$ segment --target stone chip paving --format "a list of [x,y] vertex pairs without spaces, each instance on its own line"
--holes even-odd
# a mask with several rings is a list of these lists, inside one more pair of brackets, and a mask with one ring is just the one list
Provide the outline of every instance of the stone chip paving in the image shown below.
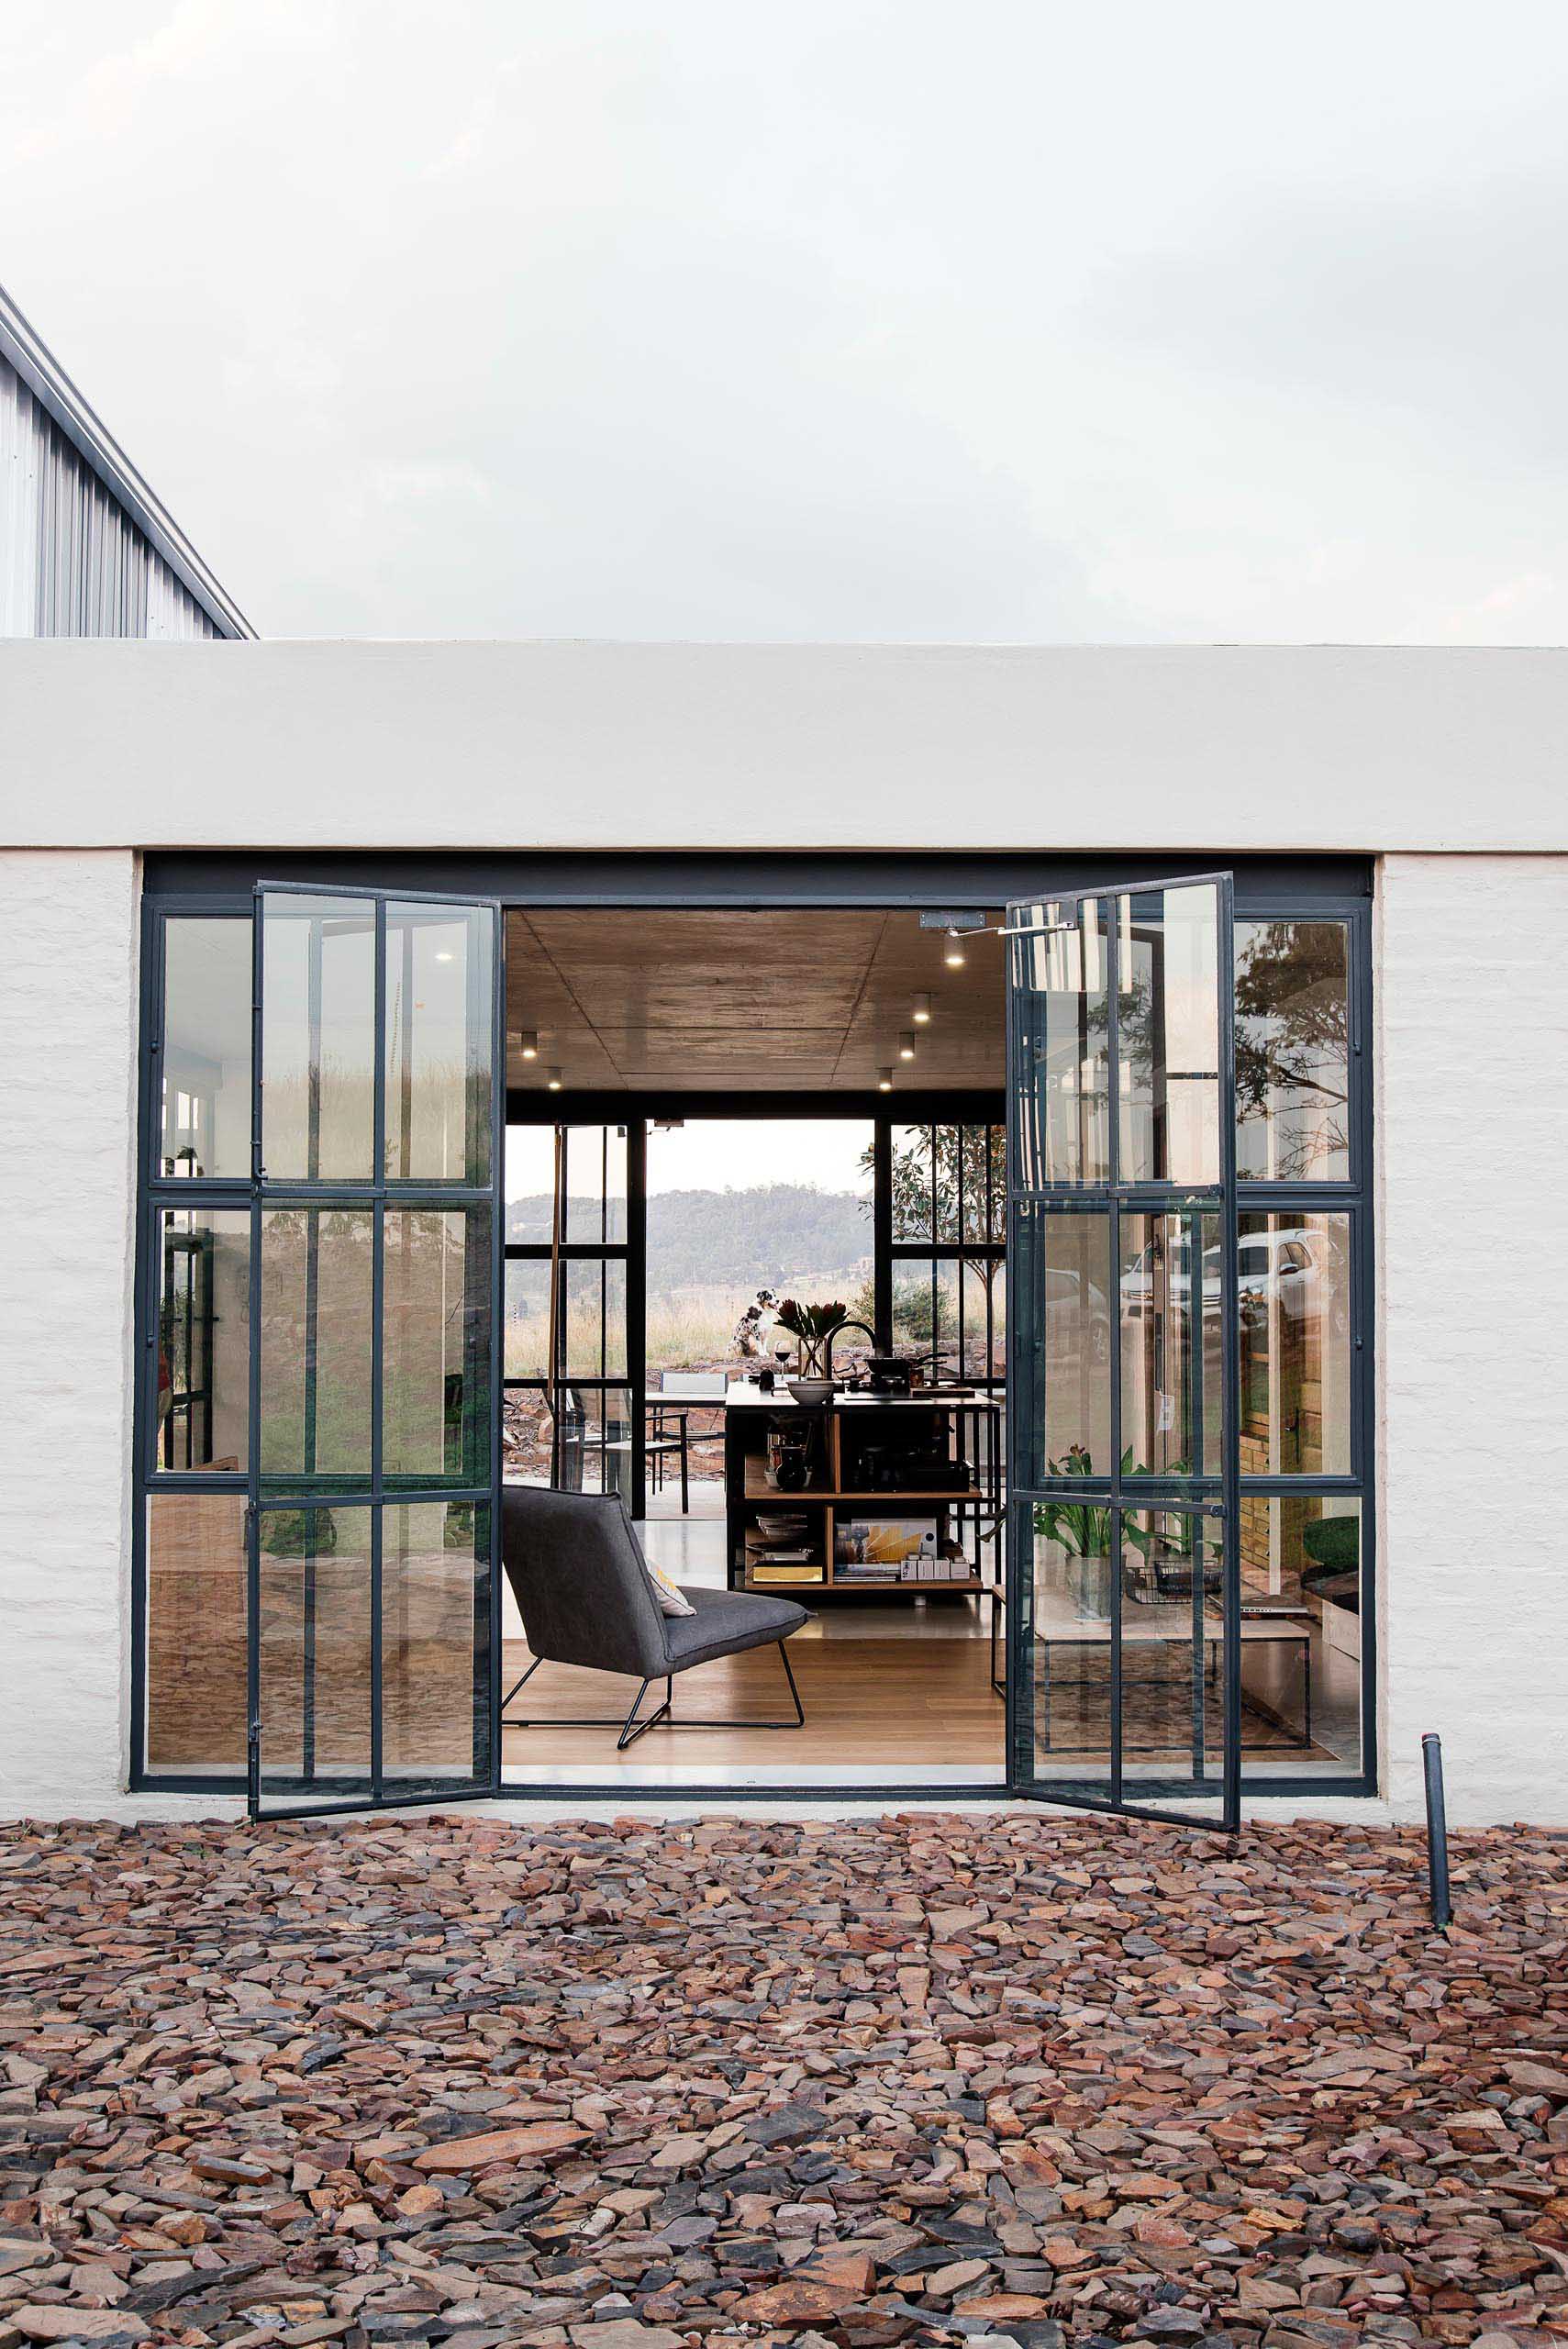
[[1568,1837],[1512,1828],[1454,1839],[1455,1928],[1431,1930],[1418,1834],[1322,1825],[1251,1828],[1239,1843],[1170,1827],[1062,1816],[912,1814],[828,1823],[770,1820],[516,1821],[456,1816],[306,1824],[0,1828],[0,2349],[41,2343],[570,2344],[570,2349],[673,2349],[704,2343],[1204,2343],[1238,2349],[1344,2349],[1360,2341],[1568,2343]]

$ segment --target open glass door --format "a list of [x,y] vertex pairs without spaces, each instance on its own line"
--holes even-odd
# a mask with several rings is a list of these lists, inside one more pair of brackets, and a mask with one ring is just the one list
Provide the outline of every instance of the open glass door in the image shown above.
[[250,1278],[251,1427],[248,1528],[249,1800],[252,1816],[272,1816],[484,1795],[497,1786],[499,1449],[501,967],[498,905],[380,892],[306,890],[263,883],[255,893],[255,1013]]
[[1225,874],[1013,905],[1008,910],[1009,1784],[1024,1795],[1235,1829],[1240,1788],[1239,1428],[1231,882]]

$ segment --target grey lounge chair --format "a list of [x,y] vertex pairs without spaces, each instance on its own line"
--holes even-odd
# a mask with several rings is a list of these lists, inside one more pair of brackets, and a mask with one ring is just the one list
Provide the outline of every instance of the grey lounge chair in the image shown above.
[[[503,1492],[503,1561],[534,1659],[502,1702],[503,1727],[618,1726],[613,1719],[507,1719],[507,1708],[541,1663],[551,1662],[639,1677],[640,1684],[617,1739],[618,1752],[661,1721],[673,1728],[715,1727],[710,1723],[674,1722],[672,1718],[673,1675],[708,1661],[776,1642],[795,1714],[792,1720],[742,1720],[723,1726],[787,1730],[804,1725],[805,1715],[784,1642],[808,1620],[806,1610],[794,1602],[762,1595],[682,1586],[694,1615],[667,1618],[655,1599],[630,1518],[620,1494],[593,1495],[509,1486]],[[651,1681],[666,1682],[666,1698],[652,1714],[639,1721],[637,1713]]]

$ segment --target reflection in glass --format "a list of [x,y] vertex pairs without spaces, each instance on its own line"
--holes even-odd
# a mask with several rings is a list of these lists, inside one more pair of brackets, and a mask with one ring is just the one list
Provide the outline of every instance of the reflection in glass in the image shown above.
[[389,1178],[447,1181],[479,1186],[488,1182],[491,1144],[494,917],[489,909],[390,902],[385,912],[385,1173]]
[[1342,921],[1238,920],[1235,931],[1236,1055],[1239,1178],[1271,1180],[1343,1180],[1349,1176],[1349,925]]
[[272,1486],[322,1478],[365,1480],[371,1469],[372,1376],[371,1319],[373,1218],[369,1208],[303,1206],[268,1208],[261,1215],[260,1326],[261,1392],[260,1471]]
[[1118,945],[1118,1008],[1120,1181],[1211,1184],[1220,1180],[1219,1126],[1220,1008],[1218,988],[1218,893],[1212,883],[1122,896],[1116,901]]
[[1243,1776],[1313,1774],[1357,1774],[1362,1766],[1361,1624],[1363,1567],[1360,1501],[1340,1496],[1244,1496],[1241,1504],[1241,1585],[1246,1630],[1243,1642]]
[[1217,1475],[1220,1473],[1225,1395],[1219,1217],[1189,1209],[1159,1214],[1123,1213],[1120,1220],[1121,1259],[1118,1270],[1123,1471],[1128,1475]]
[[1010,940],[1012,983],[1018,1000],[1019,1180],[1026,1189],[1056,1185],[1091,1186],[1108,1182],[1108,900],[1049,901],[1021,909],[1029,932]]
[[375,1042],[374,913],[370,904],[356,899],[272,894],[263,896],[263,1164],[271,1179],[367,1180],[373,1173],[373,1083]]
[[1029,1666],[1028,1715],[1032,1733],[1030,1773],[1037,1782],[1070,1783],[1107,1799],[1111,1791],[1113,1695],[1109,1611],[1109,1509],[1084,1505],[1071,1515],[1056,1505],[1040,1503],[1025,1524],[1024,1593],[1029,1615],[1019,1652]]
[[164,993],[161,1064],[161,1106],[159,1172],[166,1177],[249,1177],[250,1171],[251,996],[253,992],[251,924],[241,918],[172,916],[164,927]]
[[1220,1800],[1226,1715],[1223,1671],[1223,1530],[1219,1517],[1170,1508],[1125,1511],[1121,1526],[1122,1754],[1124,1788],[1133,1800],[1162,1795],[1183,1801]]
[[330,1799],[357,1792],[369,1782],[371,1771],[371,1679],[372,1510],[369,1507],[314,1506],[302,1508],[262,1508],[259,1520],[259,1661],[261,1785],[269,1794]]
[[383,1466],[387,1478],[471,1485],[486,1483],[490,1475],[491,1399],[488,1379],[491,1262],[489,1209],[389,1208],[384,1218]]
[[1238,1263],[1242,1401],[1240,1465],[1244,1475],[1351,1474],[1351,1266],[1349,1215],[1284,1212],[1240,1216]]
[[1027,1533],[1027,1616],[1021,1650],[1029,1664],[1033,1779],[1111,1799],[1118,1788],[1128,1800],[1194,1810],[1220,1805],[1225,1723],[1220,1601],[1223,1579],[1219,1520],[1207,1513],[1176,1508],[1127,1510],[1119,1518],[1103,1502],[1045,1498],[1034,1502]]
[[382,1575],[382,1700],[384,1771],[388,1779],[462,1778],[488,1773],[489,1508],[482,1503],[393,1505],[384,1511]]
[[249,1364],[249,1214],[243,1210],[162,1209],[157,1217],[157,1260],[160,1271],[157,1385],[157,1464],[161,1469],[241,1472],[246,1465]]
[[1110,1400],[1111,1362],[1109,1217],[1103,1212],[1038,1210],[1021,1215],[1018,1228],[1017,1301],[1036,1340],[1013,1361],[1012,1375],[1020,1382],[1018,1423],[1029,1431],[1029,1456],[1017,1465],[1022,1483],[1034,1485],[1048,1476],[1080,1474],[1106,1479],[1111,1474]]
[[246,1565],[244,1491],[157,1493],[146,1502],[145,1663],[145,1765],[150,1772],[242,1771],[246,1753]]

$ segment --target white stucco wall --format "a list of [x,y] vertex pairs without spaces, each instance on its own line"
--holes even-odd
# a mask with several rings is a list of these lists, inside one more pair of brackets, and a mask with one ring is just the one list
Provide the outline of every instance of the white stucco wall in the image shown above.
[[1568,656],[1561,651],[1352,648],[946,648],[480,643],[262,643],[157,645],[97,641],[0,645],[0,839],[25,845],[330,846],[1008,849],[1554,850],[1562,846],[1568,736]]
[[128,1698],[131,1337],[138,875],[129,852],[0,853],[0,1811],[99,1811],[125,1782]]
[[[0,865],[0,1328],[7,1339],[0,1437],[0,1810],[111,1809],[127,1765],[137,846],[846,847],[1243,852],[1360,848],[1377,854],[1380,1701],[1387,1790],[1398,1812],[1418,1812],[1420,1731],[1444,1734],[1455,1819],[1568,1819],[1568,1568],[1558,1527],[1568,1468],[1559,1359],[1568,1289],[1551,1206],[1568,1158],[1567,653],[1022,652],[589,646],[0,646],[0,839],[24,844]],[[1296,1804],[1367,1818],[1376,1808]]]
[[1387,1784],[1396,1802],[1419,1809],[1419,1735],[1433,1729],[1443,1738],[1451,1816],[1568,1822],[1568,1422],[1562,1364],[1568,1320],[1568,1262],[1554,1206],[1568,1161],[1568,858],[1391,856],[1379,870],[1377,997],[1381,1441],[1380,1621]]

